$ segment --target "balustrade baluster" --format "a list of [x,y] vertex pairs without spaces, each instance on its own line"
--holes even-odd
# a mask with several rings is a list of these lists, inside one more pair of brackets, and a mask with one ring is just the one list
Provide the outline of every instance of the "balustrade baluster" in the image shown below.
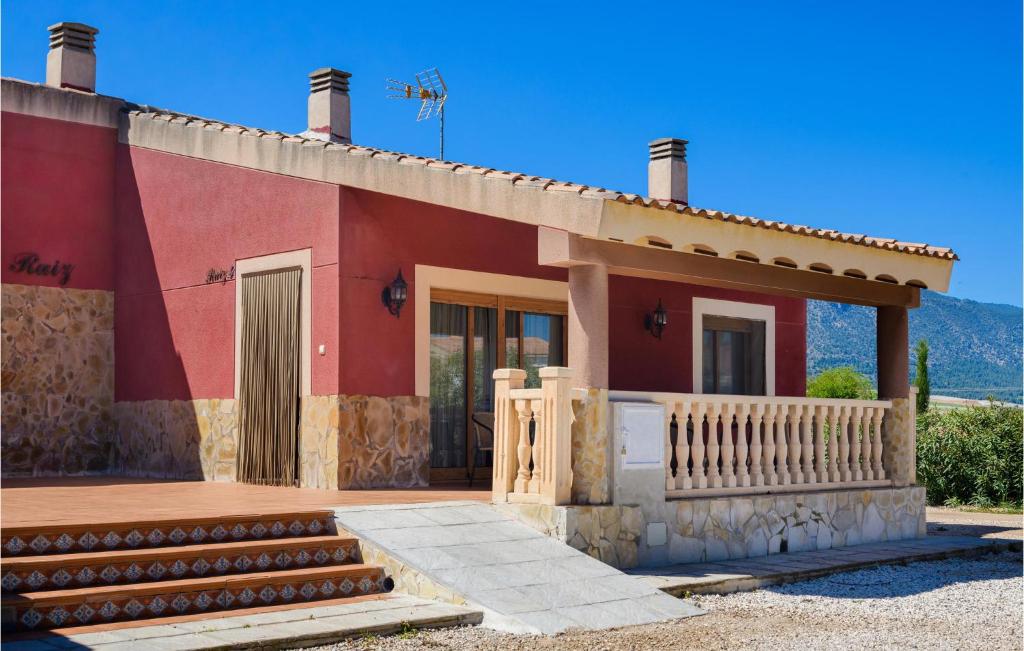
[[803,407],[795,404],[789,407],[789,432],[787,438],[787,444],[789,448],[789,475],[793,484],[802,484],[804,480],[801,464],[801,456],[803,452],[802,434],[803,426]]
[[872,462],[874,479],[881,480],[886,478],[885,472],[882,463],[882,456],[883,452],[881,434],[884,412],[883,408],[875,409],[872,420],[873,422],[873,437],[872,454],[873,458]]
[[839,418],[839,432],[838,436],[839,444],[839,450],[838,467],[841,482],[848,482],[851,480],[850,463],[850,447],[849,428],[851,413],[851,408],[848,406],[841,406]]
[[778,425],[777,414],[780,408],[776,405],[772,404],[767,404],[764,421],[764,437],[762,459],[763,457],[763,470],[765,477],[765,485],[771,486],[778,484],[778,478],[775,461],[776,455],[776,445],[778,438],[775,433],[775,429]]
[[515,493],[527,493],[531,476],[529,467],[532,454],[529,429],[532,416],[530,409],[530,401],[518,399],[514,402],[519,421],[519,429],[517,449],[518,465],[514,487]]
[[737,428],[735,457],[736,455],[736,485],[743,487],[750,487],[750,476],[747,465],[748,461],[748,448],[747,435],[748,419],[751,410],[751,406],[747,401],[735,406]]
[[676,446],[676,455],[678,462],[676,478],[676,486],[683,489],[692,489],[692,481],[688,467],[690,459],[690,445],[688,437],[688,427],[691,410],[691,403],[676,403],[676,417],[678,436]]
[[722,435],[721,451],[722,483],[724,487],[736,487],[736,478],[734,466],[736,462],[735,455],[735,448],[733,434],[733,416],[735,408],[734,402],[722,404]]
[[763,472],[762,429],[766,405],[763,403],[756,403],[751,410],[751,432],[750,455],[750,482],[752,486],[763,486],[765,480]]
[[813,407],[806,405],[797,405],[799,424],[799,437],[802,461],[799,483],[815,483],[813,460],[812,456],[813,452],[813,446],[812,442],[813,432],[812,415],[813,417]]
[[839,457],[838,438],[838,422],[839,408],[831,405],[827,409],[826,425],[828,440],[828,480],[831,482],[840,482],[840,477],[838,462]]
[[546,455],[552,447],[549,439],[551,434],[543,424],[543,402],[539,400],[531,400],[530,407],[533,414],[535,433],[532,455],[534,465],[529,489],[529,493],[539,493],[541,487],[544,483],[544,474],[547,470]]
[[707,478],[705,474],[705,466],[704,420],[707,403],[696,402],[692,404],[693,434],[693,442],[691,447],[692,467],[692,487],[697,488],[707,488]]
[[775,433],[775,452],[777,483],[783,485],[788,485],[791,481],[788,464],[788,445],[786,433],[787,408],[783,405],[778,405],[776,410],[775,417],[776,424]]
[[849,437],[850,435],[850,481],[860,481],[863,477],[860,464],[861,442],[859,431],[863,416],[863,407],[860,406],[850,407],[851,417]]
[[860,423],[861,434],[860,447],[859,451],[861,459],[858,468],[862,480],[871,480],[873,477],[871,466],[871,448],[872,444],[870,431],[871,421],[872,407],[864,407],[862,411]]
[[817,482],[826,483],[828,479],[825,450],[826,431],[825,418],[824,414],[828,410],[820,406],[813,406],[813,422],[814,454],[815,470],[812,475]]
[[864,417],[861,421],[860,452],[860,468],[865,480],[874,479],[874,474],[871,470],[871,418],[874,414],[874,407],[864,407]]
[[720,460],[719,425],[721,409],[721,405],[717,403],[712,403],[708,405],[707,417],[708,429],[708,438],[706,452],[708,463],[708,485],[712,488],[722,488],[722,481],[719,464]]
[[[665,451],[664,455],[665,471],[665,489],[670,491],[676,489],[676,478],[672,473],[671,463],[672,459],[673,447],[671,437],[671,429],[676,403],[670,402],[665,405]],[[681,463],[677,468],[677,476],[680,471]],[[685,430],[678,435],[685,436]]]

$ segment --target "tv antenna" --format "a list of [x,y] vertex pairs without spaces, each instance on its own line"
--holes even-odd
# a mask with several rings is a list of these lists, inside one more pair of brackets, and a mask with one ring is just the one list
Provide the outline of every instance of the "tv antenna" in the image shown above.
[[413,99],[422,101],[416,119],[420,122],[434,117],[438,117],[440,127],[439,146],[439,159],[444,160],[444,107],[447,97],[447,87],[440,73],[437,68],[430,68],[415,75],[416,82],[414,84],[386,78],[386,89],[395,92],[387,97],[393,99]]

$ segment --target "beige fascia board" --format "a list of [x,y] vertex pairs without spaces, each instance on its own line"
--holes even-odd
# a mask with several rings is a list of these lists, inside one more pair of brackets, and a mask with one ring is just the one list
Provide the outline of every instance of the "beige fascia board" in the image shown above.
[[786,258],[795,262],[799,269],[806,270],[813,264],[827,264],[836,276],[848,269],[858,269],[872,279],[880,275],[892,276],[900,285],[912,281],[922,282],[930,289],[943,292],[948,290],[953,261],[921,255],[916,255],[734,223],[611,201],[606,201],[597,238],[647,246],[648,238],[665,241],[677,251],[689,252],[694,244],[710,247],[723,259],[738,251],[753,253],[764,264],[770,265],[775,258]]
[[604,199],[582,196],[575,192],[561,192],[526,186],[517,187],[507,176],[488,176],[468,167],[453,169],[428,166],[420,160],[401,161],[399,155],[355,150],[350,154],[348,145],[304,141],[269,133],[264,134],[182,117],[168,119],[129,114],[122,122],[119,141],[128,145],[279,174],[346,186],[534,225],[544,224],[574,232],[597,235]]
[[118,128],[121,111],[125,105],[124,101],[117,98],[65,88],[57,88],[4,77],[0,82],[0,111],[109,128]]
[[919,289],[912,287],[753,263],[583,237],[561,230],[539,227],[538,232],[538,264],[565,268],[578,265],[604,265],[610,274],[677,282],[778,295],[871,306],[894,305],[910,308],[919,306]]

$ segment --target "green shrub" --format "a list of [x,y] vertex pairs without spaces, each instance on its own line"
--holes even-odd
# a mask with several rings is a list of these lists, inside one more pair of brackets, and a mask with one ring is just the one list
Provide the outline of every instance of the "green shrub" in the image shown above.
[[917,479],[927,490],[929,504],[968,504],[983,507],[1005,504],[1022,505],[1022,477],[1024,473],[1024,435],[1024,418],[1020,409],[995,405],[943,411],[934,409],[919,415],[917,426]]
[[875,395],[871,380],[865,375],[856,371],[853,366],[843,366],[825,370],[808,380],[807,387],[807,396],[817,398],[846,399],[873,399]]

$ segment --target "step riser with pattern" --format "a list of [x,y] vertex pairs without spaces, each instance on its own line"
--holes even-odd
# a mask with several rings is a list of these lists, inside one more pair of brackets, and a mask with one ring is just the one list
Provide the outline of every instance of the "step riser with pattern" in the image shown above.
[[330,512],[319,511],[307,513],[237,516],[189,521],[161,521],[133,523],[102,523],[54,527],[45,529],[17,527],[6,528],[0,537],[0,552],[5,557],[83,552],[106,550],[147,548],[195,544],[308,536],[334,532],[334,526]]
[[311,602],[319,600],[387,592],[388,583],[381,567],[359,566],[339,566],[332,575],[324,576],[322,570],[306,576],[289,573],[260,575],[259,579],[239,578],[233,582],[227,580],[216,586],[180,586],[164,591],[159,583],[149,585],[150,590],[125,590],[105,595],[93,594],[61,599],[56,603],[43,597],[5,608],[5,619],[21,630],[39,630],[52,628],[183,615],[240,608]]
[[255,571],[280,570],[342,564],[358,558],[358,542],[351,538],[334,537],[332,541],[316,537],[281,540],[258,545],[196,545],[185,548],[163,548],[134,553],[110,552],[17,558],[0,561],[1,584],[4,592],[52,590],[101,585],[116,585],[233,574]]

